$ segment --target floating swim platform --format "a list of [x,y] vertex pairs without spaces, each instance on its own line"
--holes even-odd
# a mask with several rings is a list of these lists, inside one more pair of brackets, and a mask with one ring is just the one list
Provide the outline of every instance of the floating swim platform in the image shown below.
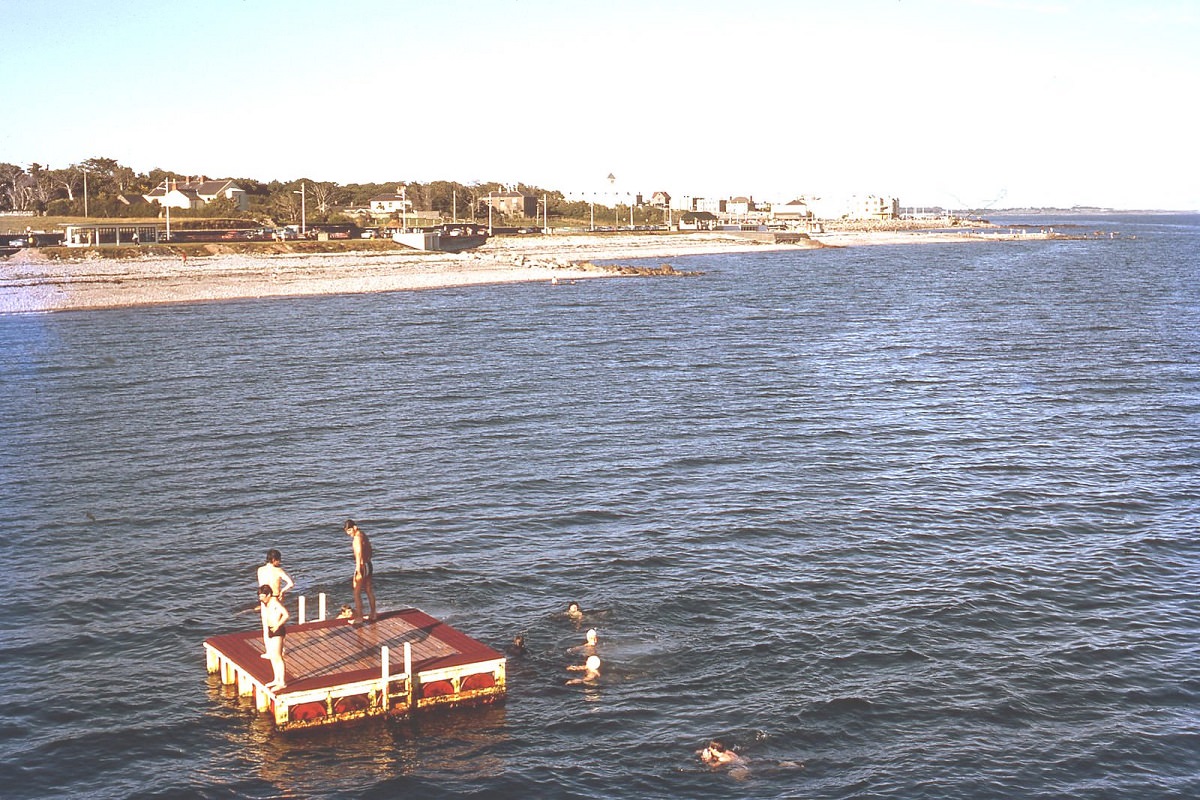
[[236,686],[238,695],[253,698],[258,711],[271,714],[278,729],[287,730],[349,722],[371,717],[406,717],[428,709],[481,705],[502,701],[506,693],[506,659],[497,651],[419,610],[412,608],[382,613],[375,622],[354,626],[346,619],[321,620],[288,626],[285,644],[286,688],[275,691],[265,688],[274,675],[265,654],[261,625],[253,630],[217,635],[204,640],[208,673],[219,675],[222,685]]

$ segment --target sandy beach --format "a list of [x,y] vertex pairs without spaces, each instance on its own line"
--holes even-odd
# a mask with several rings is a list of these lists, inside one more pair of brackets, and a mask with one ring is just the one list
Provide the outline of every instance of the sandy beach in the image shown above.
[[798,244],[762,243],[729,233],[707,232],[668,234],[568,234],[493,238],[477,250],[456,254],[399,251],[256,255],[227,253],[198,257],[103,258],[93,254],[74,260],[51,260],[33,249],[0,260],[0,313],[27,313],[250,298],[381,292],[524,281],[564,281],[629,276],[631,271],[597,266],[593,262],[649,259],[684,270],[688,267],[670,261],[691,255],[823,247],[950,242],[1003,238],[1032,238],[1038,234],[990,234],[986,236],[902,229],[898,231],[841,231],[814,235],[811,241]]

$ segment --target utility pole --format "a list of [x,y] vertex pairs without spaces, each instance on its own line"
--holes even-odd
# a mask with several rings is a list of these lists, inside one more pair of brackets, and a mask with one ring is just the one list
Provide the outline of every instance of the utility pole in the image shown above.
[[170,181],[169,176],[164,178],[164,188],[163,205],[165,210],[166,224],[166,238],[168,242],[171,240],[170,213],[170,206],[168,197],[170,190]]
[[301,238],[306,237],[306,186],[303,181],[301,191],[293,191],[293,193],[299,194],[301,197],[302,208],[301,206]]

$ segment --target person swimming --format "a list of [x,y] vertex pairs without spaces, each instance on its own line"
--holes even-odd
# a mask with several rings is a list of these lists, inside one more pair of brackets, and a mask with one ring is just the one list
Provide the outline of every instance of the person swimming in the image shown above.
[[697,752],[701,760],[709,766],[714,768],[739,766],[744,768],[745,760],[720,740],[713,739],[707,747]]
[[568,653],[580,653],[588,656],[597,655],[598,634],[596,628],[590,628],[585,635],[585,643],[568,648]]
[[585,663],[581,665],[568,665],[567,670],[571,671],[584,672],[583,676],[577,678],[573,678],[566,681],[566,685],[589,684],[594,684],[599,680],[601,663],[599,657],[595,655],[591,655],[587,659]]
[[516,635],[506,650],[507,655],[519,658],[524,657],[527,653],[524,633]]

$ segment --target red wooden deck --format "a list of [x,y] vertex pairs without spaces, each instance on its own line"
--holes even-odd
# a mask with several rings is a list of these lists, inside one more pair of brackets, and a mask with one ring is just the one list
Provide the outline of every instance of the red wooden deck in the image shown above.
[[[391,672],[402,672],[403,645],[411,644],[413,674],[504,658],[502,654],[419,610],[412,608],[382,613],[375,622],[354,628],[346,618],[288,625],[284,653],[287,687],[275,694],[281,697],[291,693],[329,688],[378,678],[382,667],[380,646],[389,647]],[[262,685],[273,679],[270,664],[262,655],[265,651],[260,626],[252,630],[214,636],[205,640],[206,645],[217,650]]]

